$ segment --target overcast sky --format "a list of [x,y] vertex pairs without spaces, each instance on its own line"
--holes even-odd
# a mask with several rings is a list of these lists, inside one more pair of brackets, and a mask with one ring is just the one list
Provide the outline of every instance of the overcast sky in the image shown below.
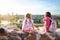
[[46,11],[49,11],[53,14],[59,14],[60,12],[60,0],[0,0],[0,14],[4,15],[10,13],[8,14],[12,14],[12,11],[15,15],[16,13],[20,15],[25,15],[27,13],[37,14],[37,15],[41,14],[45,14]]

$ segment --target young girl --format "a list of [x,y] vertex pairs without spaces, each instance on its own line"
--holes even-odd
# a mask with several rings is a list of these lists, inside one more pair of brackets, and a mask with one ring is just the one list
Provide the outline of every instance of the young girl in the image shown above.
[[24,33],[35,34],[36,36],[36,40],[39,40],[40,38],[40,34],[39,33],[35,33],[34,30],[34,24],[32,18],[32,16],[29,12],[28,14],[27,12],[26,17],[23,22],[22,29],[22,30]]
[[[23,32],[22,35],[20,35],[22,37],[22,40],[23,40],[30,35],[29,34],[32,34],[34,30],[34,25],[32,20],[32,15],[29,13],[26,14],[26,18],[24,20],[22,25],[22,31]],[[26,35],[26,36],[25,35]],[[31,36],[31,35],[30,36]]]
[[33,33],[34,29],[34,25],[32,20],[32,16],[29,12],[28,14],[27,12],[26,17],[23,22],[22,29],[23,32]]
[[52,21],[50,20],[52,19],[51,14],[50,12],[46,12],[46,14],[44,18],[44,26],[46,27],[46,31],[49,32],[50,32],[49,29]]
[[[44,18],[44,25],[46,29],[46,31],[47,32],[46,35],[48,35],[49,38],[51,38],[51,39],[55,39],[55,37],[54,38],[49,33],[51,33],[51,31],[49,29],[52,21],[51,13],[50,12],[46,12],[46,14]],[[53,33],[53,32],[52,33]]]

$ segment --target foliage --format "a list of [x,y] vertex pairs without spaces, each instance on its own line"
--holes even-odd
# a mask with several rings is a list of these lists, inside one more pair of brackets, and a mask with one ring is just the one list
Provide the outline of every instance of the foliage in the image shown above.
[[16,23],[19,18],[15,16],[9,21],[12,23]]
[[60,26],[59,24],[57,28],[60,28]]
[[18,28],[22,29],[22,24],[16,24]]

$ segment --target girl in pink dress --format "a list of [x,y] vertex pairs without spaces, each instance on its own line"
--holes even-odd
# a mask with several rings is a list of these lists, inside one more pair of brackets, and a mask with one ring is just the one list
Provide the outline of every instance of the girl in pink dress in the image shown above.
[[24,19],[22,27],[22,31],[25,32],[32,33],[34,30],[34,25],[32,19],[32,15],[28,13],[27,15],[26,13],[26,18]]
[[28,14],[27,12],[26,17],[23,22],[22,29],[23,33],[29,33],[31,37],[31,34],[35,35],[34,34],[36,35],[36,40],[39,40],[41,36],[39,36],[41,35],[37,32],[38,33],[34,32],[34,24],[32,18],[32,16],[29,12]]

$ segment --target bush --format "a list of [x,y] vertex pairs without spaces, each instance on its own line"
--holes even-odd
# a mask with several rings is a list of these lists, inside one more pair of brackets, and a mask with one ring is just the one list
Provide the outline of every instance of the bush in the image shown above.
[[22,24],[16,24],[18,28],[22,29]]
[[59,24],[57,28],[60,28],[60,26]]

